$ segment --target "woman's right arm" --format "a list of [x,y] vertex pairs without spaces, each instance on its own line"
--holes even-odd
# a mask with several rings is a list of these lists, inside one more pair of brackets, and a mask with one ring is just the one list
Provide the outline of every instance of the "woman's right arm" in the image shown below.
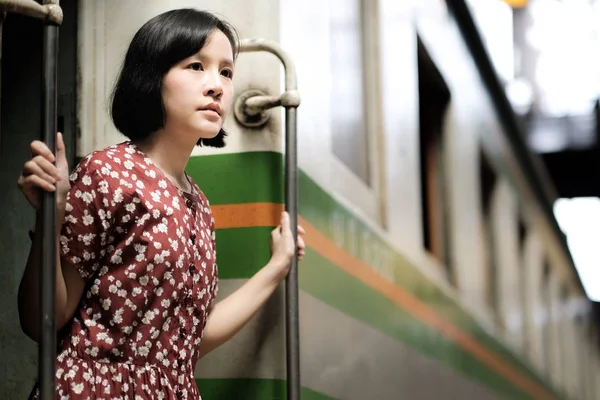
[[18,182],[20,188],[30,203],[36,210],[36,226],[24,274],[21,280],[18,293],[18,308],[21,327],[24,333],[34,341],[39,341],[40,333],[41,310],[40,297],[41,290],[40,286],[42,243],[42,232],[41,228],[42,218],[40,211],[42,191],[52,192],[56,191],[57,205],[56,245],[57,249],[56,272],[56,326],[57,330],[61,329],[71,318],[79,302],[85,286],[84,280],[76,269],[62,261],[60,255],[59,235],[64,218],[67,195],[70,187],[68,177],[68,168],[62,136],[59,132],[57,136],[57,151],[56,164],[54,155],[43,142],[36,141],[31,144],[32,159],[26,162]]

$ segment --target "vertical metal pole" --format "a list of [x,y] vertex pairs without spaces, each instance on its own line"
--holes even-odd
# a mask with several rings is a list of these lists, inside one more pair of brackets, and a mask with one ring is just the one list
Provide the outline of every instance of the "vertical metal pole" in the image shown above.
[[[2,10],[0,10],[0,75],[1,77],[2,65],[2,40],[3,24],[7,13]],[[0,150],[1,148],[2,141],[1,139],[2,135],[1,128],[0,129]],[[1,85],[0,87],[0,94],[1,92]],[[0,128],[1,126],[1,120],[0,122]]]
[[[56,194],[44,192],[42,199],[42,269],[40,277],[40,311],[40,345],[38,349],[38,378],[40,389],[40,399],[49,400],[56,397],[55,372],[55,363],[57,348],[55,300],[56,282],[57,235],[56,228]],[[6,12],[10,12],[44,20],[43,41],[43,67],[42,130],[41,139],[56,154],[57,102],[58,38],[58,30],[63,18],[62,10],[59,5],[59,0],[44,0],[43,5],[35,0],[0,0],[0,28]]]
[[[299,337],[299,301],[298,278],[298,263],[297,254],[294,255],[286,283],[286,324],[287,400],[300,400],[300,360]],[[290,217],[291,229],[295,241],[297,237],[298,193],[297,132],[297,107],[286,107],[286,125],[285,180],[285,207]]]
[[[260,39],[245,39],[240,44],[240,52],[268,51],[278,57],[283,64],[285,73],[285,92],[279,97],[267,96],[256,90],[249,90],[238,97],[235,107],[235,116],[241,124],[250,127],[263,126],[270,117],[262,111],[282,105],[285,109],[285,173],[284,177],[285,189],[285,209],[289,214],[292,233],[295,241],[297,237],[298,211],[298,176],[297,147],[297,108],[300,104],[300,98],[297,88],[296,69],[290,56],[280,48],[276,42]],[[298,259],[295,253],[286,282],[286,358],[287,400],[300,400],[301,381],[300,376],[299,305],[298,272]]]
[[[38,362],[41,400],[49,400],[56,397],[55,368],[57,345],[55,309],[57,240],[56,223],[56,192],[44,192],[42,208],[43,219],[42,224],[42,244],[41,303],[41,337]],[[43,126],[42,139],[51,150],[56,153],[57,103],[58,34],[58,25],[51,22],[46,22],[44,27],[43,42],[43,95],[42,116]]]

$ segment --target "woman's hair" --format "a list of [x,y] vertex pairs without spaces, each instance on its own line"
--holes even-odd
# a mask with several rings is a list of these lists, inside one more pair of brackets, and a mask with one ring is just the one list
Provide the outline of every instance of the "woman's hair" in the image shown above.
[[[179,9],[166,12],[153,18],[143,25],[135,35],[129,47],[112,95],[111,113],[114,124],[119,131],[131,140],[143,139],[164,126],[166,116],[162,96],[162,84],[164,76],[174,65],[195,54],[204,46],[209,35],[216,29],[222,31],[230,41],[235,61],[238,51],[238,37],[234,27],[210,13],[193,9]],[[222,128],[214,138],[198,140],[197,146],[224,147],[226,133]]]

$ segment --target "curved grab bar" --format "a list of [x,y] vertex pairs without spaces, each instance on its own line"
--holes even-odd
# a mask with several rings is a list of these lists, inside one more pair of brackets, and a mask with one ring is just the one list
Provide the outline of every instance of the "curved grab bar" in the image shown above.
[[[242,111],[234,113],[241,124],[249,125],[242,114],[253,116],[273,107],[281,106],[285,108],[285,201],[285,209],[289,214],[293,237],[297,239],[298,207],[298,177],[297,154],[297,119],[296,110],[300,103],[300,97],[297,90],[297,80],[295,66],[290,56],[274,42],[262,39],[245,39],[240,42],[239,52],[255,52],[264,51],[276,55],[283,64],[285,73],[285,92],[279,97],[263,95],[257,91],[249,91],[248,95],[240,94],[238,107]],[[300,400],[300,360],[299,337],[299,313],[298,264],[297,256],[294,256],[286,282],[286,348],[287,400]]]
[[279,44],[273,41],[264,39],[244,39],[240,41],[239,48],[240,53],[245,52],[257,52],[262,51],[269,52],[278,57],[284,66],[285,76],[285,90],[297,90],[297,79],[295,66],[291,58],[279,45]]
[[18,14],[43,20],[43,21],[57,25],[62,25],[63,13],[58,0],[45,0],[43,5],[33,0],[0,0],[0,11]]

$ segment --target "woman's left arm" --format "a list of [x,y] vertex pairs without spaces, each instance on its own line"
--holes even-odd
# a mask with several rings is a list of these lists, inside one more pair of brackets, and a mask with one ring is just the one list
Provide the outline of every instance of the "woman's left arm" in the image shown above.
[[208,317],[199,351],[200,358],[227,341],[239,331],[265,303],[275,290],[279,284],[288,274],[292,259],[297,252],[299,261],[304,257],[305,245],[302,237],[304,230],[298,225],[298,234],[297,247],[295,246],[290,226],[289,215],[284,211],[281,218],[281,224],[271,232],[271,248],[272,256],[269,262],[261,269],[239,289],[214,306]]

